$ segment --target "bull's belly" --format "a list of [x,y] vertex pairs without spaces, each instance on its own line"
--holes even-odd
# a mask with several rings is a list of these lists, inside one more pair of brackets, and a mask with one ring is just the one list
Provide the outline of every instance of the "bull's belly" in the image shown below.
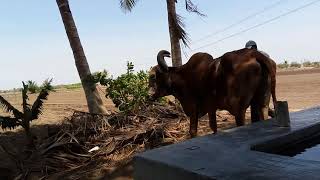
[[200,111],[202,112],[198,112],[198,118],[200,118],[206,115],[207,113],[207,111]]
[[249,107],[251,99],[252,99],[252,95],[251,94],[243,97],[239,96],[233,96],[225,97],[221,102],[223,103],[219,104],[217,108],[221,110],[227,110],[230,114],[235,115],[237,115],[238,111],[242,109],[246,109]]

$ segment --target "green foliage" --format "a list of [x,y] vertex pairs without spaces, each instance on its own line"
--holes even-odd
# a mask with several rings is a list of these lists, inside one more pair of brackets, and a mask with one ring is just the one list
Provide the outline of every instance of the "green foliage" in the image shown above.
[[49,91],[54,91],[54,86],[51,85],[51,84],[53,80],[52,78],[50,79],[46,79],[42,84],[40,88],[41,89],[47,89]]
[[92,81],[95,83],[99,83],[103,85],[104,85],[108,84],[109,78],[108,80],[109,74],[107,71],[108,70],[104,70],[101,72],[96,72],[92,74]]
[[301,64],[297,62],[293,61],[295,62],[291,62],[290,67],[299,68],[301,67]]
[[4,129],[13,129],[17,127],[17,126],[21,126],[24,128],[28,135],[30,135],[29,129],[31,121],[37,119],[42,112],[42,111],[44,100],[47,100],[49,93],[52,89],[52,88],[51,84],[52,80],[48,80],[46,81],[45,81],[36,100],[35,101],[32,106],[28,103],[28,97],[27,92],[30,91],[28,84],[29,84],[28,81],[26,85],[23,81],[22,95],[23,105],[22,112],[17,109],[13,106],[5,99],[0,95],[0,104],[4,110],[8,112],[13,114],[13,117],[4,116],[0,116],[0,126]]
[[129,62],[127,64],[127,73],[123,74],[115,79],[110,78],[106,80],[107,84],[103,84],[107,86],[106,93],[106,97],[111,98],[113,102],[119,110],[127,113],[136,111],[143,107],[147,104],[148,100],[148,74],[144,71],[140,71],[136,73],[134,71],[134,67],[133,63]]
[[284,61],[284,62],[277,65],[277,67],[281,69],[288,68],[289,66],[287,61]]
[[306,62],[303,62],[303,67],[312,67],[312,62],[308,61],[304,61]]
[[31,80],[28,80],[26,84],[28,87],[28,91],[32,94],[39,92],[39,88],[40,89],[36,82]]
[[286,68],[290,68],[288,67],[295,68],[301,68],[302,66],[305,67],[312,67],[319,68],[320,66],[320,62],[318,62],[306,61],[301,64],[295,61],[290,63],[289,65],[287,61],[284,61],[284,62],[277,65],[277,67],[281,69]]
[[61,85],[55,86],[56,89],[61,88],[65,88],[69,90],[78,89],[82,88],[82,84],[80,83],[73,83],[75,84]]
[[313,62],[309,61],[305,61],[303,64],[304,67],[310,67],[319,68],[320,66],[320,62],[315,61]]
[[320,66],[320,62],[312,62],[312,67],[319,68]]

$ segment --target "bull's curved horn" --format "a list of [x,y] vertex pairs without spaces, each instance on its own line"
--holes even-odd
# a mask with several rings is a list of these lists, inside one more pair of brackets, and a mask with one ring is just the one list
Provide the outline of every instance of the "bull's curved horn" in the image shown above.
[[165,50],[161,50],[161,52],[160,50],[157,56],[157,60],[159,67],[160,65],[161,70],[166,71],[168,71],[168,66],[164,58],[165,57],[170,57],[170,52],[169,52]]

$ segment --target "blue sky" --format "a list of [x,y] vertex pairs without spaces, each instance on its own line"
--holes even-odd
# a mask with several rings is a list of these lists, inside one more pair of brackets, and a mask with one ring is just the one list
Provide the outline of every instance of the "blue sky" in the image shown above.
[[[54,84],[59,84],[79,82],[79,78],[74,63],[73,57],[55,0],[3,0],[0,9],[0,89],[20,87],[22,80],[34,80],[40,83],[48,77],[54,77]],[[167,23],[166,5],[164,0],[141,0],[131,13],[124,13],[119,7],[119,0],[70,0],[70,4],[87,57],[92,72],[105,69],[116,76],[125,71],[126,61],[133,61],[138,69],[147,69],[156,63],[155,56],[160,49],[170,49],[169,38]],[[247,40],[254,39],[258,44],[259,48],[269,53],[277,62],[281,62],[285,59],[291,61],[314,60],[320,60],[320,35],[320,23],[318,23],[320,15],[320,2],[311,6],[260,27],[210,46],[196,50],[211,53],[215,58],[226,52],[242,48]],[[314,0],[285,0],[273,8],[259,15],[224,32],[198,42],[196,40],[232,24],[273,4],[279,0],[228,0],[224,1],[212,0],[193,0],[207,17],[203,18],[185,11],[183,1],[179,0],[177,12],[185,18],[185,22],[190,38],[196,43],[191,43],[191,49],[185,49],[188,57],[194,53],[193,49],[218,40],[248,28],[310,2]]]

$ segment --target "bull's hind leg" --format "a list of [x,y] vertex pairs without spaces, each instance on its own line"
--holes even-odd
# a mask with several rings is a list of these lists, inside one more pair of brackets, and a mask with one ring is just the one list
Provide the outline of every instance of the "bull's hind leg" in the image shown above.
[[254,100],[253,98],[250,105],[251,117],[251,122],[259,122],[257,121],[261,120],[262,115],[261,114],[261,106],[260,104],[262,103],[257,102],[257,101],[254,97]]
[[268,81],[264,79],[261,79],[259,85],[250,103],[251,113],[251,120],[252,122],[256,122],[262,120],[264,120],[268,118],[268,114],[270,98],[271,94],[270,88],[268,84]]
[[273,110],[269,107],[268,110],[268,115],[273,118],[275,117],[275,111]]
[[237,127],[238,126],[243,126],[245,122],[245,115],[246,109],[242,110],[240,110],[235,117]]
[[214,133],[217,133],[217,127],[216,114],[216,110],[212,112],[210,112],[208,113],[209,117],[209,123],[210,127]]

